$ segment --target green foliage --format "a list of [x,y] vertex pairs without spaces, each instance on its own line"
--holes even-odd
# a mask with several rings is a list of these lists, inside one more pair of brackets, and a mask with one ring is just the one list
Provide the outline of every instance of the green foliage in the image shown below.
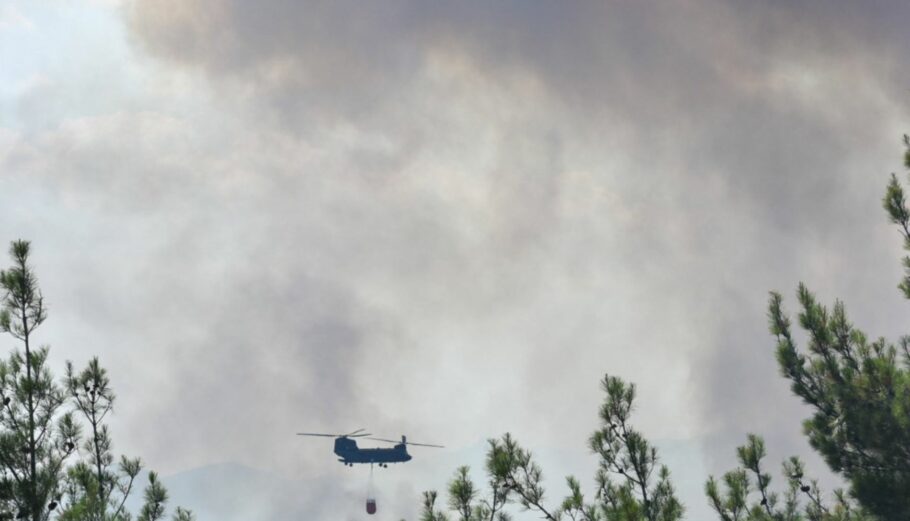
[[[777,337],[777,359],[783,375],[790,380],[793,392],[814,409],[813,416],[804,422],[804,430],[812,446],[820,453],[832,470],[844,476],[850,483],[851,493],[868,512],[883,521],[905,519],[910,509],[910,337],[901,338],[897,346],[882,338],[872,341],[848,320],[843,303],[837,301],[831,310],[820,303],[805,285],[800,284],[797,293],[801,311],[798,316],[799,325],[808,335],[805,351],[798,348],[789,316],[782,310],[782,297],[777,293],[771,293],[769,308],[770,331]],[[903,188],[893,173],[883,198],[884,210],[903,236],[905,249],[910,250],[910,214]],[[898,288],[910,299],[910,256],[903,259],[905,274]],[[905,165],[910,169],[910,138],[905,136]]]
[[[892,174],[882,201],[884,209],[893,223],[897,224],[904,241],[904,249],[910,251],[910,214],[903,189],[895,174]],[[906,297],[910,299],[910,257],[906,256],[902,259],[905,274],[898,286]],[[905,148],[904,165],[910,170],[910,136],[904,135]]]
[[0,331],[7,332],[16,338],[27,343],[29,335],[46,319],[46,311],[36,276],[28,264],[28,257],[31,245],[26,241],[18,240],[11,244],[10,253],[14,263],[8,270],[0,271],[0,287],[5,292],[2,301],[2,320],[0,320]]
[[0,290],[3,294],[0,317],[0,331],[8,333],[22,344],[22,350],[14,350],[7,360],[0,361],[0,483],[0,514],[38,521],[48,520],[56,504],[65,460],[74,451],[80,431],[70,413],[60,413],[67,395],[55,382],[47,366],[48,347],[35,348],[32,344],[33,333],[46,319],[46,310],[36,277],[28,263],[29,242],[16,240],[11,246],[12,267],[0,272]]
[[67,363],[64,384],[75,410],[87,427],[86,437],[82,445],[87,458],[74,464],[69,470],[66,481],[66,499],[62,515],[68,515],[71,511],[79,513],[77,518],[89,521],[99,521],[129,519],[123,507],[133,488],[134,482],[142,467],[139,459],[130,459],[123,456],[115,469],[112,442],[108,428],[104,421],[112,410],[115,397],[106,370],[101,367],[97,358],[93,358],[82,372],[76,373],[71,362]]
[[[598,488],[593,501],[587,503],[577,479],[571,476],[566,479],[569,493],[556,508],[546,505],[542,471],[529,451],[521,447],[508,432],[500,439],[490,440],[486,458],[487,493],[483,496],[470,479],[468,467],[459,467],[449,485],[449,509],[456,513],[459,521],[508,521],[512,517],[504,510],[508,504],[516,504],[551,521],[567,519],[590,521],[676,521],[682,518],[683,507],[676,497],[666,467],[658,467],[657,451],[629,422],[635,396],[635,386],[606,375],[602,383],[606,398],[600,410],[601,426],[590,438],[589,445],[600,461],[596,477]],[[444,513],[435,510],[436,492],[426,492],[421,521],[440,521],[446,519]]]
[[478,493],[468,475],[469,471],[469,467],[463,466],[456,470],[455,476],[449,485],[449,509],[458,512],[458,521],[479,521],[485,519],[489,519],[490,512],[484,503],[474,504],[474,500]]
[[190,511],[185,509],[181,507],[177,507],[173,517],[173,521],[195,521],[195,516]]
[[[12,268],[0,272],[0,331],[8,333],[22,344],[22,351],[14,350],[7,360],[0,360],[0,519],[25,518],[31,521],[47,521],[52,518],[62,521],[130,521],[132,515],[123,508],[141,468],[140,460],[121,457],[115,468],[111,436],[105,421],[112,409],[115,397],[106,372],[95,357],[85,369],[77,373],[68,361],[62,387],[56,383],[47,365],[48,347],[33,348],[32,341],[34,330],[45,321],[47,314],[36,277],[28,263],[29,242],[17,241],[11,245]],[[151,473],[139,519],[145,521],[163,519],[167,493],[155,474]],[[172,518],[176,521],[193,521],[192,513],[179,507]],[[84,457],[76,460],[80,444]]]
[[627,384],[618,378],[606,376],[601,384],[607,395],[600,411],[601,429],[593,434],[590,440],[590,449],[600,456],[600,466],[596,477],[599,489],[597,496],[602,502],[606,519],[618,521],[646,520],[651,521],[672,521],[683,517],[683,506],[675,496],[675,492],[669,479],[669,470],[664,466],[660,466],[656,482],[651,486],[653,472],[658,468],[657,451],[640,432],[633,429],[629,423],[635,396],[635,384]]
[[[740,466],[717,479],[710,477],[704,488],[710,504],[723,521],[904,521],[910,512],[910,336],[905,336],[895,345],[882,338],[872,341],[849,322],[843,304],[837,300],[831,310],[820,303],[804,284],[799,285],[797,296],[801,309],[797,321],[808,337],[805,351],[798,348],[789,316],[783,311],[781,295],[772,291],[769,304],[770,331],[777,337],[777,360],[794,393],[814,409],[813,416],[804,422],[804,430],[812,447],[820,453],[831,469],[849,480],[850,495],[836,489],[827,505],[815,480],[805,480],[803,463],[794,456],[782,464],[786,485],[782,493],[770,488],[772,476],[761,467],[765,452],[763,439],[752,434],[737,451]],[[587,503],[574,476],[566,478],[569,493],[557,509],[545,508],[541,469],[507,433],[501,440],[491,440],[487,464],[490,494],[483,499],[470,481],[466,466],[459,469],[449,487],[450,507],[464,521],[500,519],[507,504],[516,503],[553,521],[565,518],[588,521],[674,521],[682,518],[684,508],[677,500],[666,468],[661,466],[655,481],[651,476],[657,465],[657,451],[628,424],[635,395],[635,387],[609,375],[602,383],[607,396],[600,412],[602,427],[591,436],[590,447],[600,458],[595,501]],[[910,252],[910,211],[902,185],[893,174],[883,197],[883,207],[904,238],[904,249]],[[436,492],[425,493],[423,521],[444,520],[443,513],[435,511]],[[905,274],[898,288],[910,299],[910,255],[903,258]],[[904,165],[910,170],[910,137],[904,135]]]
[[421,514],[420,521],[448,521],[448,519],[444,512],[436,510],[435,506],[437,499],[437,491],[424,491],[423,496],[422,512]]
[[149,472],[149,484],[145,490],[144,497],[145,502],[139,514],[138,521],[157,521],[164,518],[165,512],[165,507],[168,497],[167,492],[163,485],[159,481],[155,472]]
[[782,495],[771,490],[771,475],[762,469],[762,460],[765,456],[764,442],[759,436],[749,434],[746,445],[736,448],[740,467],[724,474],[720,484],[712,475],[706,483],[705,491],[710,504],[722,521],[872,521],[871,517],[852,504],[841,490],[836,490],[833,506],[826,506],[816,481],[804,479],[804,466],[798,458],[792,457],[783,464],[782,471],[788,485]]
[[[883,205],[891,221],[898,225],[904,240],[904,250],[910,250],[910,209],[908,209],[903,189],[895,174],[892,174],[883,199]],[[910,257],[906,256],[901,259],[905,270],[905,274],[901,282],[898,286],[906,297],[910,299]],[[908,149],[907,161],[910,161],[910,149]]]
[[[809,334],[808,353],[798,350],[787,315],[782,311],[780,294],[772,294],[769,313],[772,331],[778,338],[777,356],[783,375],[790,380],[793,392],[814,408],[815,412],[803,425],[811,445],[823,456],[828,465],[850,481],[852,492],[863,506],[883,520],[904,519],[905,512],[910,512],[910,416],[910,376],[907,363],[899,364],[896,347],[881,339],[871,342],[848,321],[843,304],[837,301],[832,311],[821,305],[804,285],[800,285],[798,295],[802,310],[799,316],[800,324]],[[904,339],[900,344],[906,356],[908,343]]]

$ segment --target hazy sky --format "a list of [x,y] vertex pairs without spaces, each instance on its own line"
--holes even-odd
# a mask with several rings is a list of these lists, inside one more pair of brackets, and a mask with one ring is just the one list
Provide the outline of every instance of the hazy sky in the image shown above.
[[[765,1],[474,2],[241,0],[5,1],[0,6],[0,241],[29,238],[51,315],[38,340],[50,344],[55,365],[100,355],[120,396],[114,426],[117,448],[170,475],[217,463],[241,464],[306,485],[289,502],[304,515],[360,513],[365,472],[335,463],[330,442],[295,438],[294,431],[368,429],[379,435],[446,444],[446,452],[415,451],[413,463],[382,471],[383,513],[413,518],[421,489],[442,488],[458,463],[480,466],[482,440],[509,431],[544,458],[553,502],[564,494],[561,477],[569,471],[588,479],[595,463],[583,447],[596,422],[603,373],[616,374],[640,386],[634,423],[662,449],[693,520],[707,518],[702,482],[734,465],[734,448],[752,431],[767,437],[773,467],[791,452],[807,455],[814,473],[824,470],[799,433],[806,412],[777,372],[764,312],[768,290],[781,290],[793,311],[795,284],[805,280],[826,301],[844,299],[855,322],[874,336],[898,337],[908,305],[898,293],[900,241],[879,206],[888,174],[900,169],[901,135],[910,130],[909,9],[901,2]],[[319,486],[339,494],[308,494]]]

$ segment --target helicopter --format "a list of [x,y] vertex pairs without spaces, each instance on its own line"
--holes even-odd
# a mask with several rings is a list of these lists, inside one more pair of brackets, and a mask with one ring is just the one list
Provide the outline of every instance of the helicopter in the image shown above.
[[[338,460],[347,466],[352,466],[356,463],[375,465],[385,468],[391,463],[403,463],[411,460],[412,456],[407,451],[407,445],[438,448],[444,448],[444,446],[428,444],[409,442],[404,435],[398,440],[371,437],[372,434],[364,432],[365,429],[361,428],[350,433],[344,434],[310,433],[296,433],[300,436],[330,437],[335,438],[334,447],[334,453],[339,456]],[[359,438],[395,444],[392,448],[359,448],[354,438]]]

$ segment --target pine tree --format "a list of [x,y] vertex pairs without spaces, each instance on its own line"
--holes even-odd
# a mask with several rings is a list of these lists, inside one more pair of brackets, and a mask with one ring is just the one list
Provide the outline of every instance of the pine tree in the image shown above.
[[112,410],[115,396],[105,369],[101,367],[97,358],[93,358],[82,372],[76,373],[71,362],[67,362],[64,382],[66,390],[77,414],[87,427],[82,447],[87,459],[75,463],[68,470],[65,482],[65,495],[62,519],[77,519],[87,521],[102,521],[126,519],[125,504],[134,487],[135,480],[142,468],[140,460],[121,457],[115,471],[113,464],[112,442],[108,428],[104,421]]
[[597,481],[599,485],[598,498],[602,500],[602,506],[606,519],[620,521],[644,520],[651,521],[671,521],[683,518],[683,506],[678,500],[669,478],[669,471],[666,466],[659,466],[656,482],[651,486],[653,472],[658,468],[657,451],[640,432],[633,429],[629,423],[635,396],[635,385],[625,383],[620,378],[606,376],[601,384],[607,396],[600,412],[602,427],[590,438],[590,447],[600,458],[600,468],[597,475]]
[[167,491],[158,479],[156,473],[152,472],[149,475],[149,485],[146,489],[144,494],[145,502],[139,514],[138,521],[158,521],[164,518],[165,512],[165,507],[168,497]]
[[437,491],[427,491],[423,493],[422,515],[421,513],[420,521],[448,521],[448,518],[445,513],[435,509],[435,505],[437,500]]
[[835,490],[833,504],[828,506],[816,480],[805,478],[804,464],[798,457],[792,457],[783,463],[782,472],[787,484],[786,490],[782,495],[773,491],[771,486],[772,478],[761,466],[766,453],[763,439],[750,433],[747,438],[747,444],[736,449],[740,467],[724,474],[721,485],[712,475],[706,483],[705,492],[711,505],[722,521],[874,521],[871,517],[853,503],[841,489]]
[[[895,345],[882,338],[871,340],[848,320],[844,305],[838,300],[831,310],[820,303],[805,285],[800,284],[796,294],[802,311],[798,315],[799,324],[808,334],[807,350],[798,349],[789,317],[782,309],[782,297],[777,293],[771,293],[769,308],[770,329],[777,339],[777,358],[783,375],[790,380],[792,391],[815,410],[812,417],[804,422],[804,430],[813,448],[819,452],[832,470],[849,480],[851,493],[866,510],[883,521],[906,519],[910,508],[910,337],[905,336]],[[910,250],[910,215],[903,189],[893,173],[883,200],[884,208],[903,236],[905,249]],[[905,276],[898,288],[910,299],[910,258],[904,258]],[[910,169],[910,140],[905,135],[905,165]]]
[[[140,460],[121,457],[115,469],[111,435],[105,421],[112,411],[115,397],[106,371],[95,357],[80,373],[74,370],[72,363],[67,362],[63,385],[57,385],[47,365],[48,347],[33,348],[33,333],[48,317],[36,276],[28,263],[30,247],[27,241],[15,241],[10,249],[14,267],[0,273],[0,288],[3,292],[0,328],[22,343],[23,351],[14,350],[8,360],[0,361],[0,519],[50,520],[55,512],[58,521],[129,521],[133,516],[123,507],[142,468]],[[145,502],[139,516],[140,521],[158,521],[164,517],[167,498],[167,491],[152,471],[145,492]],[[193,521],[192,512],[178,507],[172,519],[176,521]],[[78,456],[80,444],[84,457]]]
[[0,272],[0,290],[4,292],[0,314],[0,331],[7,332],[21,343],[22,350],[15,349],[7,360],[0,361],[0,394],[3,406],[0,416],[0,466],[2,470],[4,513],[11,517],[40,521],[49,519],[51,510],[56,507],[65,460],[75,450],[80,432],[70,412],[60,413],[66,401],[66,394],[55,382],[47,365],[49,348],[34,346],[34,332],[45,321],[47,314],[36,276],[28,264],[29,242],[16,240],[9,250],[14,263],[10,269]]
[[191,511],[185,509],[181,507],[177,507],[173,517],[173,521],[194,521],[195,518]]
[[[777,359],[783,375],[790,380],[793,392],[816,410],[812,417],[804,422],[804,430],[811,444],[823,457],[832,470],[843,475],[850,482],[852,495],[869,514],[851,505],[851,501],[841,492],[836,492],[834,509],[825,507],[815,485],[799,484],[798,489],[813,498],[802,514],[811,519],[865,519],[867,515],[876,515],[881,521],[903,519],[910,510],[910,397],[910,336],[901,338],[898,347],[882,338],[872,341],[849,322],[843,303],[837,300],[831,310],[821,304],[805,285],[800,284],[796,293],[801,309],[799,324],[808,333],[808,353],[799,349],[795,340],[790,319],[783,310],[781,295],[772,291],[769,306],[770,331],[777,337]],[[757,465],[764,451],[760,438],[750,436],[748,445],[739,449],[742,468],[726,474],[727,493],[723,498],[713,477],[707,482],[706,491],[713,506],[723,519],[737,519],[735,513],[744,511],[750,485],[747,469],[751,470],[757,480],[755,489],[762,497],[761,508],[749,509],[750,515],[772,515],[774,496],[765,496],[768,477],[749,465]],[[882,201],[891,221],[899,226],[906,249],[910,250],[910,214],[901,184],[893,173]],[[898,287],[910,299],[910,257],[904,257],[905,276]],[[905,136],[905,166],[910,169],[910,138]],[[788,497],[795,501],[793,476],[785,465],[785,475],[789,476],[791,487]],[[792,511],[776,511],[774,519],[791,519]],[[799,460],[791,458],[789,466],[802,472]]]
[[[629,423],[635,396],[635,386],[608,375],[601,381],[606,398],[600,410],[601,426],[589,439],[589,447],[599,458],[599,468],[596,477],[598,489],[592,502],[586,502],[577,479],[571,476],[566,478],[569,494],[558,506],[546,506],[542,471],[528,450],[522,448],[509,433],[498,439],[490,440],[486,458],[486,472],[489,492],[483,498],[470,478],[468,467],[459,467],[449,485],[449,509],[457,513],[459,521],[507,521],[511,519],[505,508],[508,504],[517,503],[525,510],[534,511],[545,519],[556,521],[566,518],[582,521],[679,521],[683,515],[683,505],[677,500],[666,466],[658,467],[657,450]],[[422,521],[445,521],[445,513],[435,510],[436,492],[431,491],[424,494]]]
[[[797,349],[789,320],[782,310],[780,295],[772,295],[770,307],[772,330],[778,337],[777,356],[782,372],[792,382],[791,389],[816,411],[803,425],[812,446],[820,453],[833,471],[840,473],[850,481],[852,492],[863,506],[883,520],[902,519],[910,509],[910,383],[907,362],[900,364],[896,347],[882,339],[871,341],[848,321],[843,304],[836,301],[832,312],[820,304],[804,285],[800,285],[798,295],[802,310],[799,316],[800,323],[809,334],[808,354]],[[901,343],[905,356],[910,355],[906,338]]]

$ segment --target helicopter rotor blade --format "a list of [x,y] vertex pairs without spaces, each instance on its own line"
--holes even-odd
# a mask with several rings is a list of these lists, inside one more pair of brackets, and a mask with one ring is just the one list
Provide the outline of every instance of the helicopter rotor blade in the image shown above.
[[372,434],[365,432],[360,432],[365,430],[361,428],[348,434],[319,433],[297,433],[297,435],[304,436],[330,437],[337,438],[356,438],[368,436]]
[[418,443],[410,442],[406,442],[406,445],[410,445],[426,447],[439,448],[445,448],[444,446],[431,444]]
[[410,442],[411,441],[402,442],[402,440],[396,440],[380,438],[369,437],[365,439],[376,441],[398,444],[404,443],[406,445],[422,446],[426,447],[441,448],[445,448],[444,446],[438,445],[427,444]]
[[381,438],[369,437],[365,439],[367,439],[375,441],[378,441],[390,443],[401,443],[401,440],[397,440],[387,439]]

